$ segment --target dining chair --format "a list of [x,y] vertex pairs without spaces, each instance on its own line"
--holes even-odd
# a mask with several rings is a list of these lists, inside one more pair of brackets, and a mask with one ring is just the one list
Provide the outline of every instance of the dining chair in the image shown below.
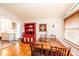
[[43,52],[44,56],[50,56],[51,54],[50,49],[43,49]]
[[30,44],[31,50],[32,57],[33,56],[43,56],[43,44]]
[[71,49],[72,48],[66,48],[54,47],[51,46],[51,56],[69,56]]
[[56,40],[56,35],[50,35],[51,42],[52,40]]
[[0,37],[0,41],[2,39],[1,35]]
[[40,35],[40,36],[39,40],[45,42],[47,42],[47,35],[45,33],[44,35]]

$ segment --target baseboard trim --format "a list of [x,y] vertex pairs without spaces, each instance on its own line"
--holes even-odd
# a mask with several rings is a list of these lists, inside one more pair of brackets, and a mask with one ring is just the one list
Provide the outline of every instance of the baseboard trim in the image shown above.
[[79,50],[79,46],[78,46],[66,39],[64,40],[68,42],[67,43],[74,47],[78,50]]

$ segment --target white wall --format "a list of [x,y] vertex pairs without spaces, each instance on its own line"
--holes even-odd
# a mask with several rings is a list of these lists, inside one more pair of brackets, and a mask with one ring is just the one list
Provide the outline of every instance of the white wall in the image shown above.
[[[11,29],[11,26],[9,26],[10,24],[12,25],[12,23],[11,22],[15,22],[17,26],[21,26],[21,22],[22,22],[21,19],[10,13],[11,13],[1,7],[0,7],[0,35],[1,35],[1,33],[6,32],[6,33],[13,33],[13,32],[16,33],[15,37],[16,36],[15,39],[19,38],[19,36],[17,36],[21,34],[21,31],[20,30],[21,30],[21,28],[18,28],[18,29],[14,30]],[[6,25],[7,25],[7,27],[8,29],[7,30],[9,30],[9,31],[5,31],[6,29],[4,29],[4,30],[2,29],[3,31],[1,31],[1,25],[4,25],[5,23],[7,23]],[[18,31],[18,29],[20,29],[19,31],[20,31],[20,33],[17,34]],[[10,21],[8,26],[8,22],[6,22],[7,20]],[[4,20],[4,23],[1,22],[1,20]],[[1,24],[2,23],[2,24]],[[6,28],[6,27],[5,27]]]
[[[64,29],[63,31],[64,27],[63,23],[64,24],[63,22],[65,21],[61,19],[63,18],[40,18],[38,19],[29,19],[24,21],[24,23],[28,23],[35,22],[36,24],[36,38],[38,39],[39,38],[41,34],[45,34],[45,32],[39,32],[39,24],[47,24],[47,34],[48,36],[52,34],[56,35],[57,39],[62,40],[63,40],[64,36],[63,33],[64,35]],[[52,28],[52,25],[54,25],[54,28]]]

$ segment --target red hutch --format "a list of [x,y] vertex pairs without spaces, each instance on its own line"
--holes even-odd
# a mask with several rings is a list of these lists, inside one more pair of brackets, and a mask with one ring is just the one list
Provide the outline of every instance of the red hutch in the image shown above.
[[22,42],[27,43],[32,43],[36,41],[36,24],[34,23],[24,23],[24,29],[23,38]]

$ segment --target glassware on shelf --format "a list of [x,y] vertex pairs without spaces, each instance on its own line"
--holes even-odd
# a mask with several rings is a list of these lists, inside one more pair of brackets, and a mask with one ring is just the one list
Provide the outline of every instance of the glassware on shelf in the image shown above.
[[30,29],[27,30],[30,31]]
[[30,31],[33,31],[33,29],[30,29]]
[[32,28],[32,25],[28,26],[31,28]]

